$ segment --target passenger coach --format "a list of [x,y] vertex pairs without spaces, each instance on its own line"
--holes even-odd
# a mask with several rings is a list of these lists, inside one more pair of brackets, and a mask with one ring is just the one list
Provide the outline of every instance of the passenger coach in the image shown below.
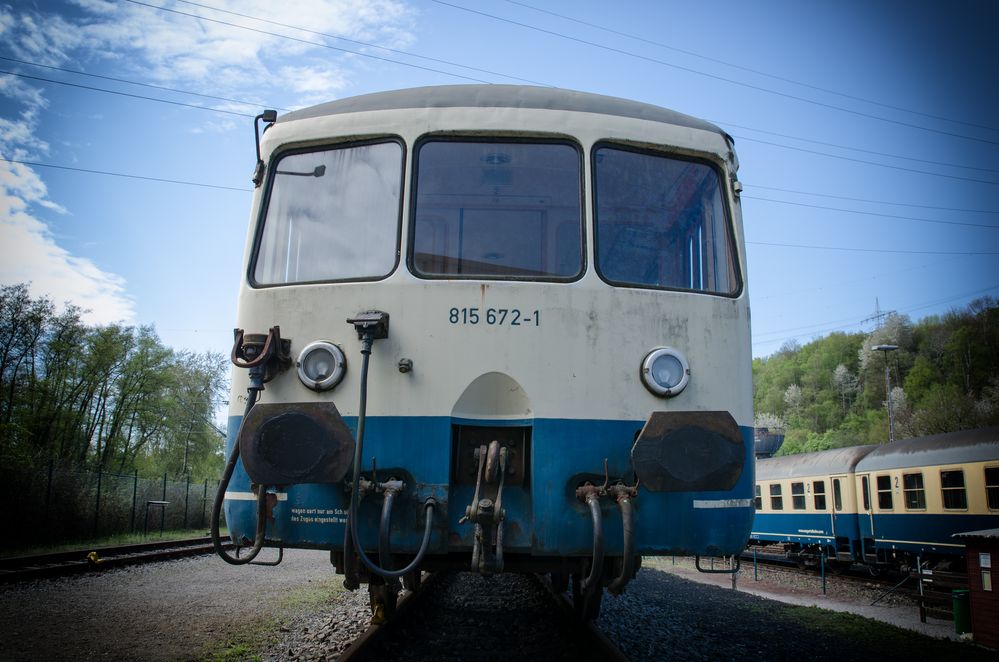
[[871,566],[915,567],[917,560],[934,564],[944,561],[959,565],[964,561],[964,546],[953,534],[999,527],[999,428],[985,428],[898,441],[890,444],[851,447],[761,460],[757,462],[756,515],[750,541],[760,544],[782,544],[791,558],[815,565],[823,554],[834,568],[860,562]]
[[418,582],[420,569],[449,568],[549,572],[558,587],[571,579],[582,611],[592,616],[604,585],[619,593],[636,570],[641,554],[732,555],[743,549],[752,520],[753,456],[749,312],[736,157],[730,137],[713,125],[663,108],[609,97],[545,88],[491,85],[420,88],[341,100],[282,115],[263,113],[253,209],[239,299],[228,443],[230,461],[219,496],[233,540],[246,548],[229,562],[245,562],[264,546],[326,548],[350,587],[370,580],[374,605],[391,609],[399,577]]

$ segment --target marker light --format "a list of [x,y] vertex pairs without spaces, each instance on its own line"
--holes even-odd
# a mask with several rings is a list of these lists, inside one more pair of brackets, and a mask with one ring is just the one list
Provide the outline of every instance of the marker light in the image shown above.
[[642,363],[641,373],[643,383],[653,394],[666,397],[670,397],[679,394],[686,386],[689,380],[690,374],[689,364],[683,353],[678,350],[667,347],[661,347],[653,350],[646,356]]
[[325,341],[316,341],[306,346],[300,353],[297,360],[297,368],[299,377],[303,384],[309,388],[318,391],[328,390],[336,386],[342,379],[346,370],[346,359],[342,350],[335,344]]

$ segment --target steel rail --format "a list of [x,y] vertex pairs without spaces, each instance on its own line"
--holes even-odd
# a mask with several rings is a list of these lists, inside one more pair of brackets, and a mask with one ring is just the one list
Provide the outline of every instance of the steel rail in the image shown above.
[[[44,554],[0,558],[0,582],[12,582],[132,565],[210,553],[214,551],[210,537],[122,545],[84,548]],[[231,542],[226,542],[229,547],[233,546]]]

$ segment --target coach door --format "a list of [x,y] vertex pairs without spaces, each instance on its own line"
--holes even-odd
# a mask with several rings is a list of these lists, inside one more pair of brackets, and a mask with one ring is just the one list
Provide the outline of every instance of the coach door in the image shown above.
[[873,495],[871,491],[870,474],[857,474],[859,486],[858,521],[861,539],[863,557],[865,561],[876,562],[875,529],[873,511]]
[[847,502],[844,491],[848,489],[848,477],[845,475],[831,476],[832,502],[832,507],[830,511],[831,529],[834,541],[837,560],[852,560],[852,546],[857,539],[856,524],[856,515],[848,512],[852,508],[844,508]]

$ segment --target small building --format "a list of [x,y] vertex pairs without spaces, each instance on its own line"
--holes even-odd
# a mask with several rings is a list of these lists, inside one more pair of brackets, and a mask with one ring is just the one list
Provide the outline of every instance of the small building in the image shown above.
[[961,539],[965,543],[970,596],[971,628],[975,642],[985,646],[999,649],[999,571],[999,528],[953,534],[955,538]]

